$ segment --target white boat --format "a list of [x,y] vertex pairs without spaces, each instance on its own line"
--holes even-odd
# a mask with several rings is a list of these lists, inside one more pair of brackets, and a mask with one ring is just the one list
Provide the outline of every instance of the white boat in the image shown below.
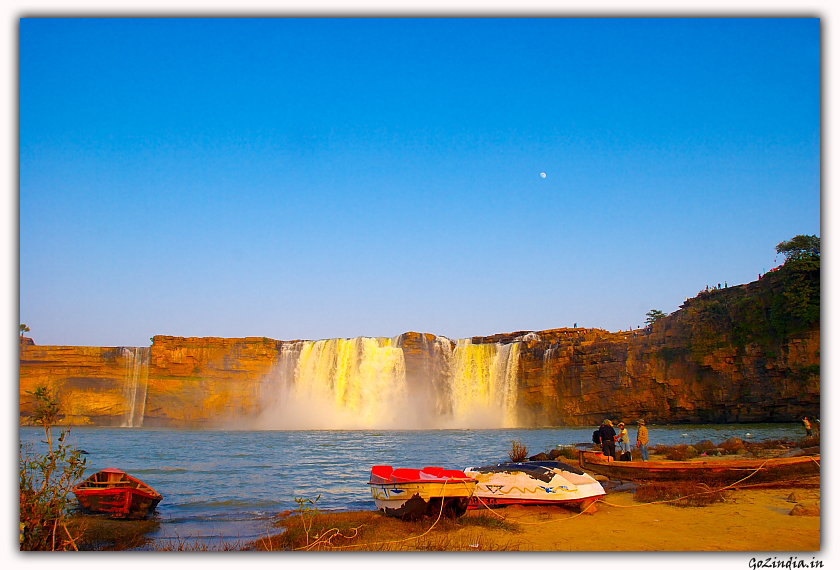
[[531,461],[519,463],[505,463],[464,469],[464,474],[477,479],[476,489],[469,503],[469,509],[475,509],[485,506],[497,506],[514,504],[527,505],[559,505],[577,507],[583,511],[606,494],[600,483],[580,468],[558,461]]
[[372,468],[369,484],[376,507],[387,515],[410,520],[419,518],[425,515],[437,517],[442,512],[444,516],[454,518],[465,513],[469,504],[469,500],[476,488],[476,480],[457,470],[449,470],[439,467],[426,467],[422,469],[393,469],[393,467],[380,465]]

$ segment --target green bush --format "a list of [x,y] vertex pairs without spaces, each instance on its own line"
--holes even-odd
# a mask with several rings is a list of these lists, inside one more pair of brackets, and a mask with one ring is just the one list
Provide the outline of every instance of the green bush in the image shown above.
[[55,395],[44,386],[31,393],[36,399],[36,408],[31,418],[31,422],[41,424],[45,429],[49,452],[44,454],[36,453],[32,445],[20,442],[19,459],[20,491],[20,550],[79,550],[75,539],[67,528],[67,513],[70,502],[72,489],[83,477],[86,461],[81,457],[81,453],[67,443],[68,430],[63,430],[59,436],[57,449],[53,447],[52,428],[59,413],[59,405]]

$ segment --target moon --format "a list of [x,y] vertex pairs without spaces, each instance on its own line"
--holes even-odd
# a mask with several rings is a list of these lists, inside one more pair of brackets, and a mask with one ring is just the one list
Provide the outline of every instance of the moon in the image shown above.
[[540,176],[543,178],[546,178],[546,174],[547,173],[543,172],[541,174],[540,172]]

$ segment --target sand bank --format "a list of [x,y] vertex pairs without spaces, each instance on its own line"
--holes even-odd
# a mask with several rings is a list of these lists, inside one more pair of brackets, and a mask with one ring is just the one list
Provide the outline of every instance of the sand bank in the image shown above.
[[[298,534],[295,542],[276,535],[256,547],[271,550],[294,549],[308,550],[493,550],[597,552],[614,551],[649,551],[814,552],[820,550],[820,489],[813,481],[811,485],[770,488],[745,488],[728,491],[724,502],[702,507],[682,507],[667,503],[638,503],[630,491],[609,492],[594,514],[581,513],[558,507],[511,506],[492,510],[482,509],[471,511],[456,521],[426,519],[410,523],[387,517],[375,511],[345,513],[321,513],[311,518],[308,543]],[[300,532],[299,515],[291,514],[278,523]],[[790,514],[795,509],[805,512],[804,517]],[[795,492],[796,500],[789,500]]]

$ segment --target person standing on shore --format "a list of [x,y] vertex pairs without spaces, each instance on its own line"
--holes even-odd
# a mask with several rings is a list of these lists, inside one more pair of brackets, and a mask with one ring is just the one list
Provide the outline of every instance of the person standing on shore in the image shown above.
[[600,428],[600,435],[603,454],[608,457],[615,458],[615,451],[616,433],[613,427],[611,420],[605,419]]
[[649,439],[648,430],[643,419],[638,420],[639,427],[637,434],[637,448],[640,449],[643,461],[649,461],[648,445]]
[[623,454],[630,451],[629,434],[624,422],[620,422],[618,426],[619,427],[618,436],[618,440]]
[[812,429],[811,424],[808,417],[803,418],[803,423],[806,433],[806,437],[811,437],[812,435]]

